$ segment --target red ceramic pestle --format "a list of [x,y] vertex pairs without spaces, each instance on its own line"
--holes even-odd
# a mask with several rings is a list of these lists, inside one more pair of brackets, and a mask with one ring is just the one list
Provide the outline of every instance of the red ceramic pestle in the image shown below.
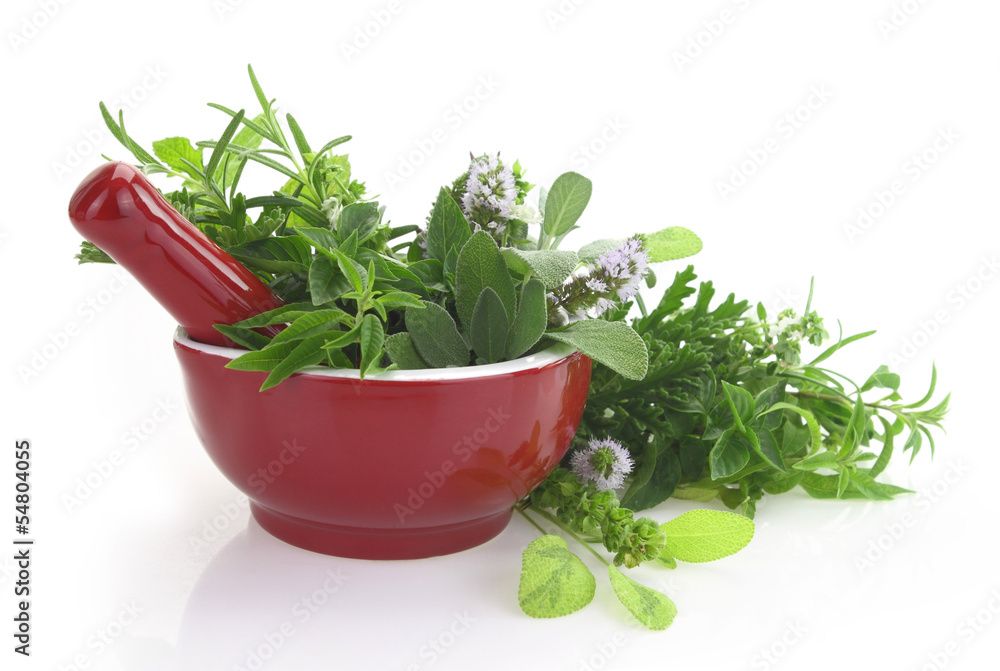
[[[214,328],[214,324],[231,324],[281,306],[283,302],[248,269],[222,249],[176,211],[137,168],[123,162],[113,162],[102,166],[85,178],[70,200],[69,216],[77,231],[131,273],[177,321],[194,340],[208,344],[233,346],[232,342]],[[259,330],[269,336],[276,335],[282,328],[275,326]]]

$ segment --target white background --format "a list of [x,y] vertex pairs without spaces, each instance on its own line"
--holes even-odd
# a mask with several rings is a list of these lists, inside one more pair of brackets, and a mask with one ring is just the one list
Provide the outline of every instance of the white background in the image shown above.
[[[13,441],[30,437],[34,453],[34,655],[28,660],[12,653],[13,578],[9,550],[0,563],[0,636],[4,669],[230,669],[247,666],[247,650],[280,642],[264,669],[376,668],[717,669],[986,669],[996,664],[1000,639],[994,471],[1000,466],[995,428],[996,210],[1000,5],[984,0],[847,0],[831,3],[772,0],[685,2],[372,1],[349,3],[182,0],[172,2],[9,0],[2,11],[3,183],[0,253],[5,298],[1,541],[8,547],[13,535]],[[816,306],[832,331],[880,330],[833,359],[830,366],[861,378],[891,359],[908,398],[920,398],[936,360],[942,391],[953,390],[953,409],[935,456],[898,457],[886,477],[920,493],[889,503],[815,501],[798,492],[761,502],[755,540],[742,554],[714,564],[639,570],[637,578],[670,594],[681,612],[671,630],[654,634],[636,626],[600,574],[594,604],[568,618],[537,622],[520,613],[516,599],[520,552],[535,532],[521,520],[483,547],[445,558],[388,564],[330,558],[298,550],[265,535],[203,452],[189,424],[171,344],[172,320],[133,282],[119,283],[110,267],[77,267],[72,258],[80,241],[64,214],[73,187],[106,155],[128,158],[102,128],[97,101],[124,104],[130,131],[145,144],[168,135],[216,138],[227,120],[205,102],[254,109],[246,63],[253,62],[266,91],[296,116],[315,143],[350,132],[354,170],[382,199],[396,223],[421,223],[439,186],[463,170],[470,150],[520,158],[538,184],[572,168],[594,179],[594,197],[575,242],[681,224],[701,234],[706,248],[694,261],[701,278],[771,308],[803,307],[811,276],[816,277]],[[726,199],[719,190],[736,169],[754,173]],[[106,477],[93,475],[116,449],[125,460]],[[670,501],[653,512],[664,522],[687,507]],[[875,203],[897,179],[900,192],[881,213]],[[332,597],[322,591],[329,571],[346,578]],[[739,167],[766,144],[772,149],[762,166]],[[304,622],[303,603],[318,591],[323,605]],[[851,234],[860,207],[880,214]],[[420,163],[401,183],[392,183],[403,162]],[[941,132],[953,136],[942,154],[932,148]],[[455,638],[456,616],[475,619]],[[142,426],[136,447],[123,436]],[[444,142],[423,143],[440,127]],[[89,475],[97,488],[78,491]]]

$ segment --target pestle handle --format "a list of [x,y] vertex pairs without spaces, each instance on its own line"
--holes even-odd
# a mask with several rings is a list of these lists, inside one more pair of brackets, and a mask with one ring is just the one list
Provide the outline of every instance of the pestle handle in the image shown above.
[[[77,231],[131,273],[196,341],[214,345],[233,346],[232,342],[214,328],[214,324],[231,324],[281,306],[283,302],[247,268],[222,249],[182,216],[160,193],[137,168],[122,162],[104,164],[85,178],[71,198],[68,215]],[[277,326],[259,330],[267,335],[274,336],[282,329]]]

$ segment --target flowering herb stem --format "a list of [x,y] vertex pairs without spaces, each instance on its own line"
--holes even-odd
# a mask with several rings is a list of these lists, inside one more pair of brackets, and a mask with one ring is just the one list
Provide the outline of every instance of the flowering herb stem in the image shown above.
[[[535,513],[547,520],[558,527],[569,536],[587,549],[592,554],[606,566],[611,566],[610,562],[593,548],[590,542],[579,535],[570,527],[549,512],[532,505],[527,506]],[[525,510],[520,511],[523,516],[528,517]],[[532,521],[535,526],[541,530],[539,526]],[[596,538],[594,542],[599,542]]]

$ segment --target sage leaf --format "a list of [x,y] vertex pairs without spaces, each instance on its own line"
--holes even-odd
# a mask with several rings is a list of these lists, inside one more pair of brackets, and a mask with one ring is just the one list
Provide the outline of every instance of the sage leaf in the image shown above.
[[526,276],[530,273],[542,280],[546,289],[551,290],[561,286],[570,276],[579,264],[579,259],[576,253],[570,251],[550,250],[521,250],[514,248],[505,248],[501,250],[510,269],[518,273]]
[[583,247],[578,251],[578,255],[580,262],[590,264],[594,263],[600,256],[611,250],[616,248],[621,244],[621,240],[611,239],[601,239],[588,244]]
[[702,241],[694,232],[682,227],[670,227],[653,233],[640,235],[645,250],[651,263],[655,263],[675,260],[694,255],[702,250]]
[[475,307],[484,288],[489,287],[493,289],[502,302],[507,313],[509,323],[515,319],[515,288],[502,254],[497,244],[487,231],[480,231],[471,236],[458,255],[455,274],[456,294],[456,308],[460,321],[464,327],[470,328]]
[[610,582],[620,602],[635,616],[638,621],[651,630],[659,631],[668,628],[672,623],[677,613],[676,605],[667,597],[661,593],[638,583],[625,575],[615,566],[609,565],[608,570]]
[[592,195],[592,182],[587,178],[575,172],[567,172],[556,179],[549,190],[546,202],[543,224],[543,230],[549,237],[554,238],[565,234],[573,227],[587,206]]
[[519,605],[527,615],[537,618],[552,618],[567,615],[581,609],[592,601],[596,588],[596,581],[593,575],[580,559],[568,549],[565,540],[555,535],[545,535],[531,542],[524,551],[522,557],[522,569],[518,592]]
[[431,213],[427,231],[427,252],[430,259],[445,263],[449,251],[453,248],[460,250],[472,236],[471,228],[459,205],[452,197],[448,189],[442,187]]
[[414,347],[410,334],[404,332],[392,335],[386,338],[384,346],[390,360],[401,370],[424,369],[429,367]]
[[704,509],[697,509],[686,513],[660,526],[667,536],[666,550],[678,560],[691,563],[701,563],[713,561],[732,555],[746,547],[753,538],[755,527],[753,522],[748,518],[735,513]]
[[648,354],[644,340],[625,322],[612,322],[601,320],[582,320],[574,323],[560,330],[547,332],[548,338],[569,344],[595,360],[630,380],[640,380],[645,377],[648,367]]
[[405,314],[406,326],[417,352],[431,367],[440,368],[451,366],[464,366],[469,364],[469,348],[459,332],[456,324],[448,311],[435,303],[424,302],[424,309],[407,308]]
[[473,314],[470,331],[472,347],[476,354],[489,363],[495,363],[501,361],[505,355],[509,329],[509,322],[505,308],[500,298],[491,287],[485,287],[481,293]]
[[510,332],[505,356],[509,360],[516,359],[532,348],[544,335],[547,324],[547,307],[545,287],[541,280],[534,278],[527,283],[522,291],[517,314]]

